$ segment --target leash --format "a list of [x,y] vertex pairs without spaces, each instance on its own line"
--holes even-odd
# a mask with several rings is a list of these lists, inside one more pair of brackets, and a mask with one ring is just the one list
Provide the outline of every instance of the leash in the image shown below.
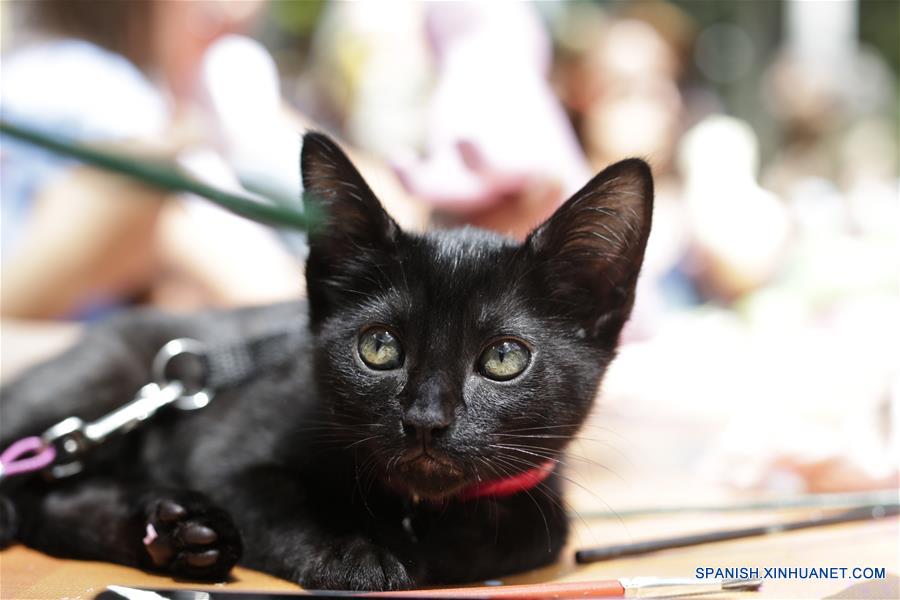
[[[82,472],[84,456],[111,437],[129,432],[153,417],[160,409],[169,406],[182,411],[198,410],[208,405],[218,392],[245,382],[263,371],[286,363],[292,355],[291,350],[300,334],[300,329],[287,329],[276,333],[214,346],[189,338],[170,339],[158,352],[152,362],[152,381],[141,387],[131,401],[94,421],[86,422],[74,415],[57,423],[38,436],[30,436],[17,440],[0,454],[0,481],[9,477],[43,470],[48,479],[61,479]],[[186,364],[192,368],[180,375],[172,371],[185,371]]]

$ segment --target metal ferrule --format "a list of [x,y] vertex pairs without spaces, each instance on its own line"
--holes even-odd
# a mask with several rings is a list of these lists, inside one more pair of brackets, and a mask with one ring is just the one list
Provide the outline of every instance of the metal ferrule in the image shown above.
[[633,578],[621,578],[620,582],[625,590],[624,597],[629,598],[656,598],[695,595],[720,592],[724,590],[741,590],[750,591],[759,587],[759,580],[745,579],[704,579],[680,578],[639,577]]

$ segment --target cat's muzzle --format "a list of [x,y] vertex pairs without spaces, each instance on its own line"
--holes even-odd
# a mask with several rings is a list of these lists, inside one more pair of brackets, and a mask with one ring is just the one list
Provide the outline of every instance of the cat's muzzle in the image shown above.
[[433,449],[426,450],[422,447],[414,447],[406,450],[396,466],[396,470],[402,481],[402,485],[409,493],[425,497],[442,497],[452,493],[468,483],[468,479],[463,469],[452,459]]

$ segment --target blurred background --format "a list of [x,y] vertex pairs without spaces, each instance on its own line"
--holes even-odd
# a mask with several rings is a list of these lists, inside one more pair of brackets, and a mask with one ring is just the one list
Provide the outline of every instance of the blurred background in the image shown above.
[[[309,126],[338,136],[395,218],[408,228],[474,224],[521,238],[604,165],[635,155],[650,161],[658,184],[654,225],[636,308],[594,416],[571,453],[574,505],[587,510],[727,498],[736,493],[774,494],[897,488],[900,462],[900,307],[898,303],[898,29],[900,5],[894,1],[654,1],[491,3],[366,3],[318,2],[13,0],[2,3],[1,117],[133,156],[170,157],[197,177],[228,189],[271,190],[299,198],[298,156],[301,132]],[[2,137],[2,360],[4,376],[70,342],[82,324],[134,304],[155,304],[175,311],[266,302],[302,295],[303,240],[244,221],[190,196],[167,198],[160,192]]]

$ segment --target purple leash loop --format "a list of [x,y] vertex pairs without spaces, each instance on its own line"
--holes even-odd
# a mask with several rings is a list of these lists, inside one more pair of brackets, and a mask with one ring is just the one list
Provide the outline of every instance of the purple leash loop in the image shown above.
[[16,441],[0,454],[0,477],[27,473],[44,469],[54,461],[56,454],[55,447],[44,442],[40,436],[29,436]]

